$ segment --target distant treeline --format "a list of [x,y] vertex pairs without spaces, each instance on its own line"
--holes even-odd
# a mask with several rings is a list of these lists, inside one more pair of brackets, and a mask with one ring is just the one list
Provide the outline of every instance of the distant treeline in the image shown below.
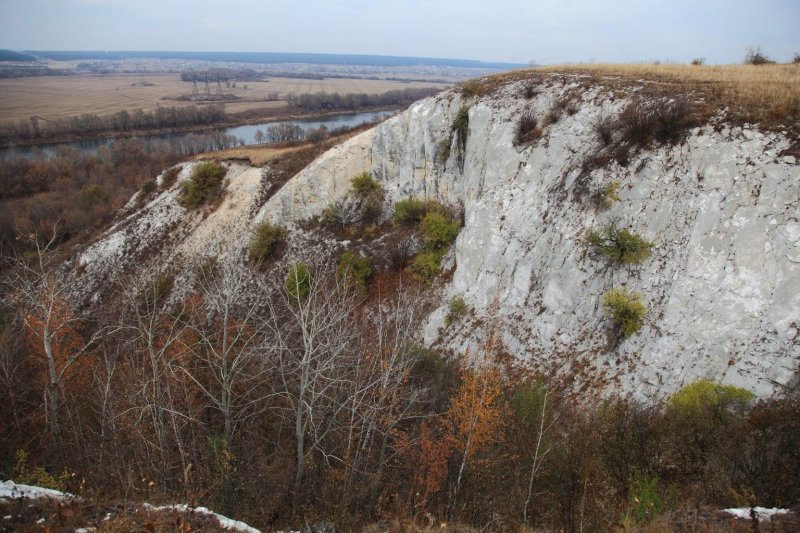
[[10,67],[4,66],[0,66],[0,78],[13,78],[28,77],[51,76],[65,76],[77,74],[74,70],[66,69],[53,69],[45,67],[31,66],[33,67],[19,66]]
[[10,50],[6,49],[0,49],[0,61],[36,61],[36,58],[30,55],[24,54]]
[[261,79],[264,76],[252,69],[240,69],[218,68],[213,69],[199,70],[189,70],[181,72],[181,80],[187,82],[208,80],[209,82],[218,80],[222,81],[237,80],[248,81]]
[[412,88],[390,91],[380,94],[350,93],[344,94],[320,92],[313,94],[304,94],[298,95],[290,94],[287,98],[289,105],[303,110],[315,112],[321,111],[354,110],[372,107],[391,106],[401,106],[408,105],[420,99],[437,93],[440,89],[433,87],[429,88]]
[[462,59],[428,58],[397,56],[346,54],[251,52],[196,52],[174,51],[26,51],[35,56],[58,61],[117,60],[132,58],[175,59],[184,60],[238,62],[249,63],[294,63],[361,66],[429,66],[498,69],[510,69],[526,65],[516,63],[494,63]]
[[20,120],[0,125],[0,143],[7,143],[25,141],[44,140],[75,135],[82,136],[98,135],[110,132],[129,132],[153,129],[170,128],[213,124],[225,118],[224,103],[205,106],[161,107],[153,111],[144,111],[140,109],[129,112],[124,110],[110,115],[85,114],[78,116],[48,120],[32,117],[28,120]]

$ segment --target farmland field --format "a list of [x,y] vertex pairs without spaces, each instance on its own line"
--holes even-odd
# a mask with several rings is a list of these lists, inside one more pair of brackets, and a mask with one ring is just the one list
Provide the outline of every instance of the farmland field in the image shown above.
[[[178,73],[149,73],[142,74],[85,75],[0,79],[0,122],[23,120],[33,116],[49,119],[85,114],[107,115],[123,110],[152,110],[160,106],[172,106],[195,105],[191,102],[175,100],[180,96],[192,93],[192,82],[182,82]],[[226,110],[233,113],[255,109],[285,107],[285,101],[266,101],[267,93],[278,93],[281,100],[291,93],[297,94],[322,92],[335,93],[360,93],[377,94],[392,90],[435,86],[444,87],[441,83],[404,82],[384,80],[346,79],[333,78],[320,80],[276,77],[258,81],[237,82],[236,87],[222,87],[223,93],[236,95],[240,100],[226,103]],[[201,93],[205,91],[204,82],[197,82]],[[216,91],[216,81],[209,85],[212,93]],[[153,85],[139,86],[142,81]]]

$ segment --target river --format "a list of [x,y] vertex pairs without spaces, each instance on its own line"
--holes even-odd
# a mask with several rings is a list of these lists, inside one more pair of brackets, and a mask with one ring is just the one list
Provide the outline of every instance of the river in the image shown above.
[[[379,118],[384,118],[390,116],[392,112],[387,111],[332,115],[321,117],[255,124],[190,132],[165,133],[152,135],[145,135],[132,137],[146,141],[178,139],[197,133],[220,132],[231,135],[244,140],[245,144],[254,144],[256,131],[260,130],[265,133],[268,127],[284,124],[296,125],[301,127],[304,132],[324,125],[329,129],[345,127],[350,127]],[[27,147],[6,147],[0,148],[0,159],[7,157],[46,158],[52,157],[60,147],[74,148],[89,153],[95,153],[103,146],[110,145],[121,138],[104,138],[51,144]]]

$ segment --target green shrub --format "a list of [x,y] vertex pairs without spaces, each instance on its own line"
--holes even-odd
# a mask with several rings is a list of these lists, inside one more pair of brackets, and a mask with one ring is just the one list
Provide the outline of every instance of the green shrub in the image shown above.
[[379,182],[372,178],[371,174],[368,172],[364,172],[355,176],[351,180],[352,188],[356,195],[363,199],[379,196],[383,196],[383,189]]
[[643,325],[647,310],[641,300],[641,296],[637,293],[631,293],[621,288],[617,288],[609,291],[604,294],[602,303],[604,314],[614,322],[614,325],[623,338],[630,336],[639,330]]
[[186,180],[182,185],[182,191],[180,197],[180,202],[184,207],[191,208],[196,208],[204,204],[210,203],[218,197],[222,189],[223,180],[227,172],[226,168],[218,163],[210,162],[205,162],[198,165],[194,170],[190,179]]
[[448,313],[445,318],[445,325],[450,326],[467,314],[469,310],[463,298],[457,296],[450,301],[448,309]]
[[[594,195],[594,202],[598,208],[607,209],[611,208],[613,204],[620,200],[619,191],[621,185],[619,181],[613,181],[596,191]],[[592,232],[590,232],[590,242],[593,240],[601,239],[599,235],[592,236]]]
[[108,192],[101,186],[96,184],[84,186],[78,193],[79,201],[82,208],[89,210],[99,205],[107,203],[110,197]]
[[438,204],[434,202],[415,198],[409,198],[396,203],[394,212],[392,218],[393,222],[404,225],[411,226],[418,224],[429,211],[435,208]]
[[423,281],[428,282],[432,281],[440,273],[441,269],[440,265],[444,252],[440,250],[424,250],[415,257],[411,264],[411,270],[417,278]]
[[346,280],[350,286],[362,293],[366,293],[367,283],[373,272],[371,261],[369,257],[365,257],[349,251],[342,254],[338,262],[336,273],[337,278]]
[[675,495],[663,487],[661,480],[657,476],[637,475],[630,481],[629,501],[627,514],[636,525],[644,525],[650,522],[655,518],[674,508],[676,501]]
[[143,185],[141,190],[143,195],[146,196],[156,191],[157,187],[156,181],[152,180],[147,180]]
[[589,230],[587,240],[593,251],[614,264],[637,264],[641,263],[650,257],[654,243],[648,241],[632,231],[617,228],[615,224],[610,224],[598,230]]
[[42,487],[57,490],[64,491],[66,482],[70,475],[65,470],[60,476],[55,477],[49,473],[41,466],[31,466],[28,462],[28,454],[23,450],[17,450],[15,457],[15,461],[12,474],[13,479],[16,483]]
[[422,219],[420,225],[423,239],[427,247],[439,249],[448,247],[456,238],[460,230],[460,226],[457,222],[452,220],[441,211],[430,211]]
[[143,302],[146,307],[150,308],[163,302],[172,289],[174,282],[173,276],[169,275],[159,275],[151,280],[144,289]]
[[286,231],[285,229],[267,222],[262,222],[251,230],[251,236],[249,244],[249,256],[250,260],[260,262],[269,259],[279,244],[285,240],[286,236]]
[[744,412],[754,398],[754,394],[745,389],[729,385],[724,385],[708,380],[699,380],[687,385],[673,395],[667,402],[667,406],[671,413],[694,417],[708,410],[734,412]]
[[466,106],[462,106],[459,110],[450,129],[457,135],[458,143],[461,150],[465,151],[469,127],[469,108]]
[[452,140],[450,136],[446,138],[441,140],[437,143],[435,153],[434,159],[437,164],[444,165],[449,160],[451,153],[451,144]]
[[307,265],[301,263],[297,263],[290,266],[289,270],[285,279],[284,286],[287,292],[293,299],[298,300],[304,299],[310,293],[311,287],[311,275]]

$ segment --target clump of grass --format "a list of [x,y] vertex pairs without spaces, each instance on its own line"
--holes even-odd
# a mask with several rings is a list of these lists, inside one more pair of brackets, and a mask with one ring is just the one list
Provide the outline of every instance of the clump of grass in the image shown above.
[[160,187],[162,191],[171,188],[175,183],[183,167],[179,165],[180,166],[173,167],[163,172],[161,183]]
[[480,80],[474,79],[462,82],[460,86],[460,92],[465,98],[478,97],[484,94],[486,90],[485,86]]
[[615,202],[620,201],[619,192],[621,185],[619,181],[613,181],[597,190],[594,199],[596,206],[601,209],[608,209],[612,207]]
[[621,114],[619,118],[619,124],[624,142],[633,147],[644,148],[655,142],[662,144],[675,144],[683,138],[688,130],[696,124],[689,103],[686,98],[671,99],[661,98],[657,99],[640,99],[627,107]]
[[337,265],[336,275],[340,279],[345,280],[353,288],[362,294],[366,293],[367,283],[373,272],[372,263],[369,257],[361,256],[353,252],[348,251],[341,255]]
[[593,251],[613,264],[620,265],[640,264],[650,257],[654,244],[632,231],[618,228],[615,224],[609,224],[598,230],[590,229],[587,240]]
[[433,212],[445,212],[446,210],[442,205],[435,201],[415,198],[409,198],[397,202],[392,218],[394,223],[409,226],[414,226],[420,223],[427,214]]
[[445,318],[445,323],[448,327],[461,319],[468,313],[469,309],[467,305],[462,297],[455,297],[450,302],[448,308],[448,313]]
[[545,117],[545,126],[557,123],[561,119],[564,114],[571,116],[578,112],[578,107],[575,101],[575,96],[571,93],[566,93],[552,103]]
[[445,165],[449,159],[451,154],[451,143],[452,139],[449,137],[441,140],[437,143],[434,158],[436,163],[440,165]]
[[219,197],[222,189],[223,180],[227,172],[226,167],[214,162],[205,162],[197,165],[194,170],[190,179],[185,181],[182,186],[182,191],[180,197],[180,202],[184,207],[191,208],[196,208],[202,205],[210,203]]
[[533,82],[531,82],[524,84],[522,94],[525,99],[532,99],[538,92]]
[[644,319],[647,313],[647,309],[641,300],[641,295],[637,293],[631,293],[622,288],[616,288],[609,291],[604,294],[602,304],[604,314],[613,321],[615,330],[620,334],[622,338],[626,338],[640,330],[644,323]]
[[526,112],[520,117],[515,130],[514,144],[518,146],[534,142],[541,137],[542,131],[538,126],[538,122],[535,116],[530,112]]
[[268,222],[262,222],[251,230],[251,236],[249,244],[249,257],[251,261],[258,262],[266,261],[272,257],[276,249],[286,238],[286,229],[272,224]]
[[605,114],[595,119],[592,124],[592,129],[599,139],[603,148],[611,145],[614,139],[614,133],[616,129],[616,121],[611,115]]
[[362,199],[383,195],[383,188],[379,182],[373,178],[370,172],[365,171],[355,176],[351,180],[351,186],[356,195]]
[[459,109],[451,127],[451,131],[457,136],[458,144],[463,153],[464,149],[465,151],[469,127],[469,109],[467,106],[463,106]]

